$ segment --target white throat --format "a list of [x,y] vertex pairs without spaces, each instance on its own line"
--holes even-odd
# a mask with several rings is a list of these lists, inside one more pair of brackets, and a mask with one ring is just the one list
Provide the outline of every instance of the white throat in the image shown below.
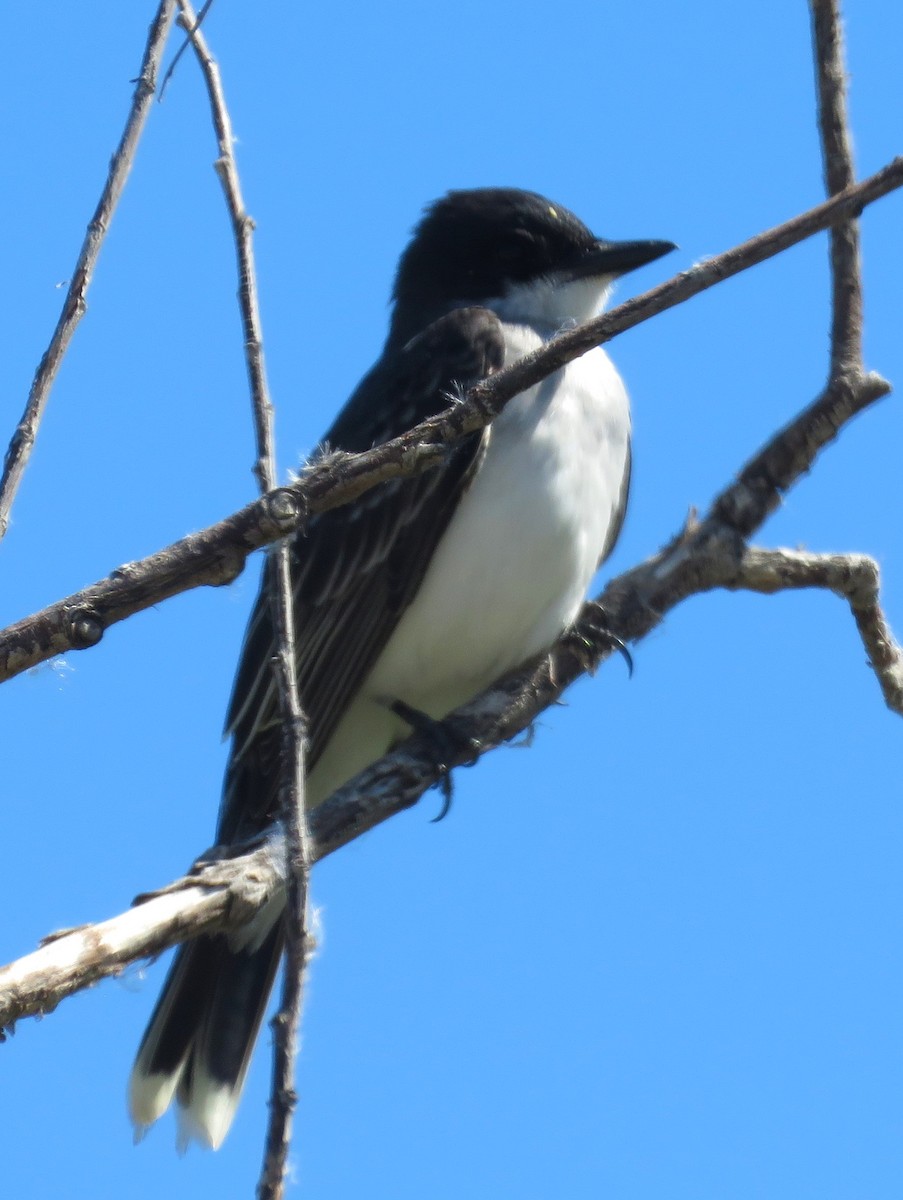
[[614,276],[601,276],[565,282],[560,277],[550,276],[526,283],[512,285],[504,296],[487,302],[485,306],[496,313],[503,321],[543,328],[555,332],[564,327],[586,321],[601,311],[614,283]]

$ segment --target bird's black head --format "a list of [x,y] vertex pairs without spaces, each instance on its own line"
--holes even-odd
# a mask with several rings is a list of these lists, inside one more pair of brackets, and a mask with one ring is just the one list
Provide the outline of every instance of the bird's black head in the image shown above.
[[393,339],[405,339],[451,308],[505,297],[516,287],[543,280],[566,282],[601,277],[612,278],[655,259],[675,247],[669,242],[608,242],[598,238],[572,212],[536,193],[510,188],[486,188],[451,192],[428,207],[400,261],[394,287]]

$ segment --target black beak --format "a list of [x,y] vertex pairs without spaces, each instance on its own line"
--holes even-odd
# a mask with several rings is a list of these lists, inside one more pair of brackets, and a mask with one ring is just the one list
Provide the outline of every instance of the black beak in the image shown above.
[[616,277],[648,264],[678,248],[673,242],[657,240],[611,241],[599,239],[581,258],[573,269],[571,278],[577,279],[608,275]]

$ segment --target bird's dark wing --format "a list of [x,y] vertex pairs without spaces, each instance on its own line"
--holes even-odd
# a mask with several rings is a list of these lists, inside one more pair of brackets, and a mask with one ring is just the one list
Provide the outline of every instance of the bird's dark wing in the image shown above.
[[627,510],[632,471],[632,453],[630,444],[628,441],[625,467],[619,497],[618,508],[613,514],[611,523],[603,550],[599,560],[598,566],[602,565],[613,551],[622,530]]
[[[479,432],[458,443],[440,466],[412,478],[392,480],[368,492],[352,504],[315,516],[292,544],[296,647],[301,701],[309,719],[308,768],[312,767],[418,589],[434,551],[479,460],[484,435]],[[360,452],[388,440],[447,407],[457,388],[465,388],[502,367],[504,344],[499,320],[485,308],[458,309],[439,319],[400,350],[384,356],[366,376],[324,439],[329,448]],[[218,835],[224,843],[254,834],[276,814],[280,739],[278,703],[272,667],[274,641],[267,592],[271,564],[266,560],[260,593],[246,634],[226,723],[234,741],[225,780]]]

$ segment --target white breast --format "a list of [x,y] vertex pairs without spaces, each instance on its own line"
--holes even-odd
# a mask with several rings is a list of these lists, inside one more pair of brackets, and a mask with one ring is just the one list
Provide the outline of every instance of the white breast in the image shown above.
[[[315,803],[386,749],[404,728],[385,708],[384,698],[399,698],[436,718],[475,695],[496,677],[549,645],[574,619],[599,561],[618,509],[629,450],[629,405],[624,385],[604,351],[595,349],[511,402],[491,428],[486,456],[438,546],[420,588],[311,777],[309,803]],[[535,350],[553,331],[522,325],[505,325],[507,363]]]

